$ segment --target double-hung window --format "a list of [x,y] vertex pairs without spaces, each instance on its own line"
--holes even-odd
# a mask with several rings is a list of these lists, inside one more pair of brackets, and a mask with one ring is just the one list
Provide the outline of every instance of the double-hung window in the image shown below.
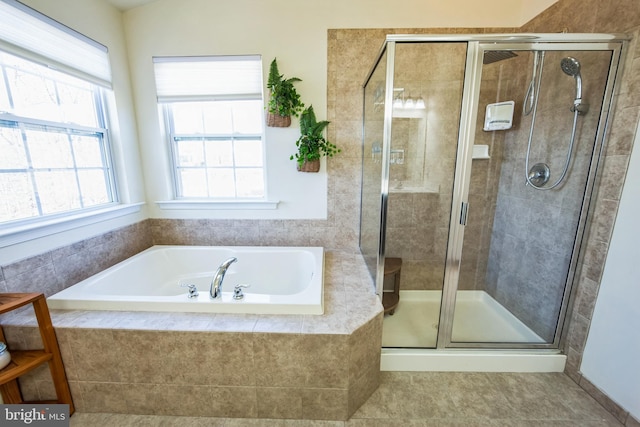
[[75,213],[114,203],[116,196],[105,115],[104,90],[110,87],[110,67],[105,47],[13,0],[0,0],[0,226],[33,221]]
[[257,55],[244,56],[154,57],[154,64],[158,101],[162,107],[166,129],[170,142],[176,199],[240,200],[244,199],[255,200],[266,198],[263,133],[264,114],[262,92],[262,68],[261,57]]

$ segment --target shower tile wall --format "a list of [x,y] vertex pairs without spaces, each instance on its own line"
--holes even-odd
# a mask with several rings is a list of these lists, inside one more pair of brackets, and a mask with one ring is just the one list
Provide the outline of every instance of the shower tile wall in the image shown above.
[[[497,101],[516,100],[515,126],[508,131],[492,132],[503,134],[504,144],[493,149],[492,157],[503,158],[490,186],[499,190],[495,202],[495,218],[489,241],[483,241],[481,253],[488,253],[486,291],[548,342],[553,339],[573,244],[598,118],[610,54],[581,52],[576,54],[582,64],[585,87],[583,98],[590,106],[590,112],[580,117],[573,158],[566,180],[554,191],[539,191],[525,184],[525,158],[532,115],[523,116],[522,107],[531,72],[533,55],[522,51],[519,57],[491,65],[485,68],[501,66],[499,85],[489,84],[487,88],[507,88],[491,97]],[[569,109],[575,96],[575,83],[573,78],[561,72],[559,66],[560,59],[568,54],[561,52],[547,52],[543,78],[543,84],[538,106],[535,131],[532,141],[530,166],[538,162],[549,164],[551,171],[550,185],[558,179],[565,162],[570,139],[573,115]],[[489,209],[484,220],[489,224],[494,216]],[[478,264],[476,280],[485,279]],[[470,209],[473,209],[474,189],[470,193]],[[477,219],[477,209],[472,212],[471,218]],[[472,177],[477,173],[474,165]]]
[[595,192],[591,219],[574,290],[574,303],[565,344],[565,351],[568,356],[566,372],[580,383],[581,379],[579,369],[595,301],[600,282],[630,155],[636,128],[640,115],[640,46],[637,41],[640,34],[640,9],[638,0],[625,0],[615,2],[561,0],[522,28],[523,32],[556,32],[565,30],[569,32],[615,32],[626,33],[632,37],[624,67],[609,137],[604,153],[604,161],[598,186]]

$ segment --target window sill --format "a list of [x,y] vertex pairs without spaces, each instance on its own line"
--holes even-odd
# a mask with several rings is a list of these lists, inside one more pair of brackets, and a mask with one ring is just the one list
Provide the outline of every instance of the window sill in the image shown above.
[[161,209],[170,210],[251,210],[274,210],[278,208],[279,201],[257,200],[222,200],[218,201],[206,200],[172,200],[170,201],[157,201],[156,203]]
[[134,213],[139,212],[143,203],[135,203],[133,204],[121,204],[75,214],[48,219],[36,220],[21,224],[5,227],[7,228],[0,227],[0,248],[66,231],[76,228],[116,218]]

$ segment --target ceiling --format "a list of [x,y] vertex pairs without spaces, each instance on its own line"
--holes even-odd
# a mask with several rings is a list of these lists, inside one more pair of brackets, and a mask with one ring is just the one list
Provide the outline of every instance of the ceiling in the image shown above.
[[156,0],[105,0],[123,12],[124,11],[146,4],[147,4],[152,2]]

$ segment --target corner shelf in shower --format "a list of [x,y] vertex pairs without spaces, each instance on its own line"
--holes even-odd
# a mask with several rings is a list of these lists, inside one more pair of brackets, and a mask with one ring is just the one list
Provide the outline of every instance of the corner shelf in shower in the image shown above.
[[473,144],[473,153],[472,158],[475,159],[490,159],[488,148],[488,145],[475,144],[474,146]]
[[[0,314],[4,314],[29,304],[33,305],[44,349],[40,350],[10,350],[11,362],[4,368],[0,370],[0,393],[5,404],[17,404],[24,403],[17,379],[44,364],[48,363],[57,397],[57,401],[29,402],[30,403],[56,403],[69,405],[69,415],[73,414],[74,409],[69,386],[66,376],[57,340],[44,294],[40,293],[0,293]],[[2,328],[0,326],[0,341],[6,342]]]

